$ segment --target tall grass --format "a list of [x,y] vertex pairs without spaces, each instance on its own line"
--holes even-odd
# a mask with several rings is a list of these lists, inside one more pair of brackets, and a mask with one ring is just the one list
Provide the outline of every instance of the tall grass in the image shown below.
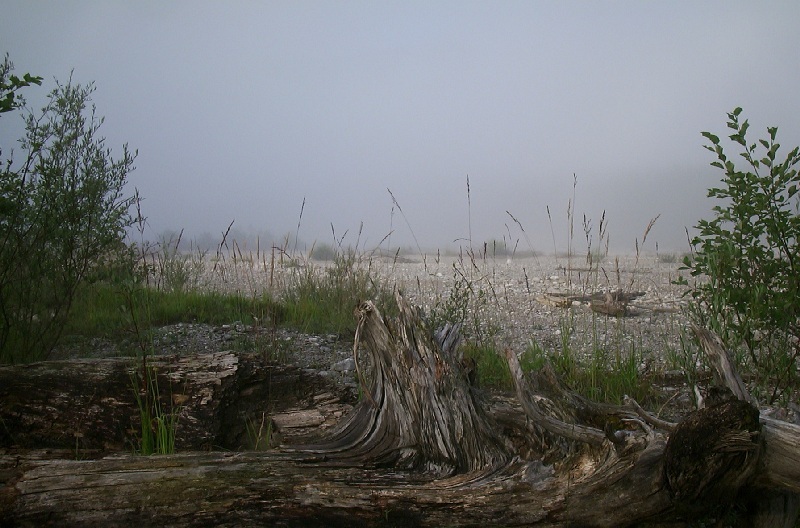
[[[525,353],[529,364],[551,363],[567,385],[577,392],[592,400],[620,404],[626,395],[645,402],[652,397],[652,382],[645,374],[643,367],[647,362],[645,357],[654,351],[644,350],[640,336],[631,335],[626,326],[624,317],[613,317],[567,305],[560,318],[560,347],[547,354],[533,339]],[[614,259],[612,268],[608,270],[602,265],[609,255],[609,242],[606,214],[603,210],[595,241],[592,221],[585,214],[582,221],[583,235],[585,242],[585,266],[573,266],[572,261],[576,253],[574,241],[575,203],[576,178],[573,184],[573,195],[568,207],[567,215],[569,227],[567,262],[565,269],[568,286],[576,288],[583,295],[589,294],[632,291],[639,272],[641,249],[658,217],[653,218],[645,228],[641,244],[635,240],[635,259],[629,281],[623,281],[619,258]],[[576,341],[583,341],[580,351],[575,349]]]
[[175,450],[175,443],[178,420],[180,410],[170,405],[166,410],[161,400],[161,392],[158,382],[158,373],[156,369],[147,365],[146,357],[142,357],[142,371],[134,370],[131,376],[131,380],[140,419],[140,435],[139,453],[144,455],[161,454],[173,454]]
[[281,305],[286,323],[307,332],[316,333],[331,333],[350,336],[355,332],[354,311],[361,302],[371,299],[375,301],[385,310],[391,311],[394,306],[391,287],[374,271],[372,258],[362,262],[354,249],[340,249],[333,254],[333,262],[326,266],[308,262],[303,266],[296,267],[290,278],[284,294],[281,300]]
[[164,291],[146,288],[139,288],[125,292],[118,287],[110,284],[96,284],[81,291],[76,299],[74,313],[67,326],[66,333],[88,337],[122,337],[136,331],[136,326],[145,323],[138,330],[179,323],[202,323],[214,325],[228,324],[237,321],[250,325],[258,321],[283,320],[284,312],[281,305],[268,296],[250,298],[240,294],[193,290],[174,290]]
[[476,382],[479,387],[489,389],[503,391],[509,391],[513,390],[514,386],[508,364],[504,358],[493,345],[487,344],[480,345],[473,343],[466,343],[464,351],[464,357],[474,362],[476,374]]
[[[627,395],[642,403],[650,401],[654,396],[652,375],[644,369],[646,350],[634,339],[630,339],[621,329],[617,329],[610,339],[600,336],[595,322],[603,322],[598,315],[592,314],[593,322],[589,324],[594,332],[594,344],[589,352],[576,350],[570,337],[575,333],[587,330],[585,322],[575,323],[573,315],[566,315],[562,320],[560,332],[561,346],[548,352],[538,341],[532,339],[526,349],[520,356],[520,363],[524,373],[537,371],[547,364],[551,364],[567,387],[592,400],[617,404],[621,404]],[[479,387],[494,390],[507,391],[513,389],[513,382],[506,362],[497,347],[491,344],[479,345],[467,342],[464,355],[475,362]]]
[[251,417],[247,418],[245,423],[248,443],[248,449],[256,451],[263,451],[271,449],[274,439],[273,422],[266,412],[262,412],[259,421]]
[[[562,339],[560,348],[547,353],[533,340],[524,354],[528,356],[527,361],[536,364],[547,362],[551,363],[567,385],[577,392],[592,400],[620,404],[626,395],[643,402],[652,397],[652,382],[645,368],[645,356],[652,351],[644,350],[640,341],[625,331],[624,320],[618,319],[612,321],[607,317],[592,312],[577,321],[574,312],[570,310],[562,319],[560,334]],[[590,344],[588,352],[576,350],[571,337],[579,332],[588,333]]]

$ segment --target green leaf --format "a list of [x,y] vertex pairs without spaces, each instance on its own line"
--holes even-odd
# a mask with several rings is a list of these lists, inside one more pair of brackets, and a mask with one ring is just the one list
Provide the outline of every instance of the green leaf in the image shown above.
[[32,76],[31,74],[27,73],[23,76],[24,81],[31,84],[41,85],[43,80],[44,79],[40,76]]
[[14,103],[14,93],[7,93],[6,96],[0,99],[0,113],[7,112],[13,110],[15,106]]
[[748,129],[749,129],[749,124],[748,120],[745,120],[741,125],[739,134],[744,138]]
[[768,127],[768,132],[772,141],[774,141],[777,134],[778,128],[776,127]]
[[701,135],[708,139],[710,141],[715,145],[718,145],[720,141],[719,137],[709,132],[701,132]]
[[730,139],[735,142],[741,145],[746,147],[745,139],[743,138],[745,137],[738,133],[737,134],[733,134],[729,136]]

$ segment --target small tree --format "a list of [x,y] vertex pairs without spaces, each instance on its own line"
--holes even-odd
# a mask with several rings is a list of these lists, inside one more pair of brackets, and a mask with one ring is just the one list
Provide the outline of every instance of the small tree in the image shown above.
[[[126,228],[132,223],[129,208],[133,199],[123,195],[128,173],[132,170],[135,156],[124,145],[121,159],[115,160],[97,133],[103,121],[90,104],[93,85],[81,86],[70,81],[65,85],[58,83],[40,114],[29,112],[25,119],[26,132],[20,143],[25,158],[18,166],[9,158],[0,172],[0,362],[14,362],[43,358],[58,341],[79,287],[89,281],[97,267],[122,247]],[[6,83],[4,76],[3,91],[15,85]]]
[[722,186],[709,189],[708,196],[725,202],[715,206],[713,220],[700,220],[696,227],[700,233],[690,241],[694,250],[693,258],[685,258],[684,263],[693,276],[706,276],[707,280],[696,285],[691,293],[698,302],[693,313],[698,321],[719,333],[730,348],[743,351],[738,362],[753,368],[761,389],[771,388],[769,398],[772,403],[788,389],[798,385],[798,359],[800,352],[800,256],[797,249],[800,236],[800,199],[798,195],[800,152],[796,147],[782,160],[778,159],[777,127],[767,128],[768,138],[749,145],[747,141],[748,121],[740,121],[741,107],[728,114],[727,126],[734,131],[729,137],[747,164],[743,171],[726,156],[719,137],[708,132],[701,133],[710,143],[704,147],[718,156],[711,165],[724,171]]

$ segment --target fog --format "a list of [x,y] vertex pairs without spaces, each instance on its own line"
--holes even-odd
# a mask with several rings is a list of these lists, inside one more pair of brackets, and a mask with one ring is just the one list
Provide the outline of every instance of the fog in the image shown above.
[[[706,192],[723,174],[709,166],[714,156],[703,148],[702,130],[726,136],[726,113],[740,105],[751,124],[752,141],[765,136],[766,126],[778,126],[784,154],[800,142],[800,4],[794,0],[767,2],[590,2],[344,1],[229,2],[5,1],[0,8],[0,50],[8,52],[17,72],[44,76],[45,83],[24,92],[31,106],[39,107],[56,80],[97,83],[93,101],[106,120],[100,132],[119,156],[123,142],[139,153],[129,184],[141,194],[151,236],[183,229],[187,238],[219,238],[233,220],[240,237],[258,233],[263,239],[297,238],[304,247],[337,239],[364,247],[450,248],[504,239],[542,252],[565,247],[569,238],[568,211],[573,211],[575,245],[585,244],[583,217],[590,219],[595,246],[603,211],[611,252],[632,252],[651,219],[660,215],[643,246],[644,250],[687,251],[686,230],[711,212]],[[19,118],[6,114],[0,121],[0,137],[4,159],[19,133]]]

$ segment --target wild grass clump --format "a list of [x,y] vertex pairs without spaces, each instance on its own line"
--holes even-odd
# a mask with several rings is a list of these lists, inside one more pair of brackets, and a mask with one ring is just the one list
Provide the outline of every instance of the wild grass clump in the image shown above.
[[315,244],[312,249],[309,256],[312,260],[317,261],[334,261],[337,257],[339,253],[337,251],[334,247],[328,244]]
[[[423,316],[432,333],[449,324],[459,326],[466,341],[477,347],[495,347],[494,341],[500,329],[487,315],[493,303],[500,304],[500,299],[493,285],[491,263],[486,252],[479,253],[462,249],[452,267],[452,284],[450,288],[437,294]],[[422,284],[417,285],[422,291]]]
[[363,264],[354,250],[341,250],[334,255],[332,263],[327,266],[318,266],[308,263],[304,266],[295,268],[281,302],[286,324],[311,333],[331,333],[343,335],[354,335],[356,323],[353,313],[359,303],[365,300],[373,300],[391,314],[391,310],[395,305],[391,289],[379,279],[377,274],[372,268],[371,258]]
[[[622,404],[625,396],[630,396],[640,402],[649,402],[653,396],[653,381],[647,376],[642,375],[641,367],[643,358],[643,352],[632,344],[622,348],[597,348],[588,355],[580,355],[570,348],[547,353],[537,342],[532,342],[519,358],[523,373],[536,372],[550,364],[567,387],[590,400],[616,404]],[[510,391],[515,388],[507,362],[499,350],[490,345],[476,345],[467,343],[464,349],[464,357],[474,362],[477,385],[485,389],[503,391]]]
[[248,449],[256,451],[265,451],[272,448],[273,436],[273,424],[272,419],[268,416],[266,412],[262,412],[260,417],[256,419],[248,417],[245,422],[248,445]]
[[495,347],[485,344],[481,345],[471,344],[466,344],[464,350],[464,358],[468,360],[474,361],[476,376],[476,382],[479,387],[496,390],[507,391],[513,390],[514,386],[510,371],[507,363],[505,359]]
[[233,350],[240,353],[256,353],[266,361],[271,363],[282,364],[286,363],[289,357],[291,349],[291,343],[277,338],[273,327],[266,327],[256,326],[254,335],[240,336],[235,339],[232,344]]
[[[425,319],[433,332],[447,324],[460,325],[465,339],[464,357],[474,362],[478,383],[481,387],[498,390],[511,390],[513,384],[498,338],[501,333],[502,316],[496,321],[491,314],[535,309],[533,299],[528,307],[510,303],[505,289],[509,286],[498,282],[495,265],[498,256],[513,256],[518,254],[518,243],[509,230],[508,236],[482,245],[482,250],[473,250],[470,236],[469,245],[461,248],[452,267],[452,279],[444,290],[438,292],[426,310]],[[651,392],[651,382],[642,367],[651,351],[644,350],[641,339],[630,336],[621,319],[617,320],[587,310],[588,315],[576,323],[574,315],[579,309],[566,306],[556,329],[560,342],[553,351],[546,351],[536,339],[519,358],[524,372],[530,372],[551,364],[573,390],[595,400],[618,403],[627,395],[646,402]],[[576,249],[574,235],[576,222],[574,184],[573,195],[568,206],[569,235],[566,254],[560,256],[554,239],[554,248],[569,294],[588,297],[598,293],[632,292],[639,269],[640,243],[636,240],[636,259],[632,270],[623,270],[618,259],[613,260],[610,271],[606,271],[609,252],[608,222],[604,211],[597,227],[585,214],[581,220],[586,247],[585,256],[581,257]],[[521,222],[509,212],[528,244],[528,252],[539,266],[537,254]],[[658,215],[647,224],[641,242],[642,246],[657,219]],[[528,295],[532,295],[527,271],[523,268]],[[428,294],[418,280],[421,296]],[[469,182],[467,182],[467,195],[469,203]]]
[[676,264],[682,260],[677,253],[658,253],[657,258],[658,262],[664,264]]
[[140,419],[140,434],[138,452],[143,455],[162,454],[175,454],[175,443],[178,419],[181,410],[170,403],[166,407],[161,400],[161,393],[158,382],[158,373],[156,369],[147,365],[146,356],[142,356],[142,370],[134,370],[131,376],[131,380]]
[[157,245],[158,254],[151,254],[150,267],[152,272],[153,286],[156,290],[181,292],[186,291],[193,291],[199,288],[205,269],[205,263],[206,253],[198,250],[185,253],[180,250],[180,247],[183,231],[174,239],[163,237]]
[[[286,326],[306,332],[352,335],[355,330],[354,308],[363,300],[376,300],[389,314],[395,305],[391,289],[375,270],[371,258],[363,259],[355,250],[338,247],[329,263],[313,263],[308,259],[289,256],[283,248],[278,248],[278,258],[264,259],[263,270],[254,269],[258,258],[246,259],[239,249],[235,258],[225,258],[221,248],[214,262],[214,273],[221,277],[223,286],[227,281],[254,286],[248,290],[199,287],[205,268],[204,255],[180,253],[176,240],[164,240],[150,247],[145,242],[131,247],[139,255],[127,273],[109,273],[104,279],[81,289],[76,296],[73,313],[66,330],[68,335],[119,339],[137,336],[147,344],[152,328],[179,323],[191,323],[217,325],[240,322],[257,330],[256,340],[239,348],[259,351],[274,359],[285,357],[285,351],[279,350],[270,337],[278,326]],[[276,266],[281,273],[281,282],[274,295],[268,290],[255,287],[266,279],[257,273],[267,272],[271,283]]]
[[624,397],[629,396],[641,402],[651,400],[653,393],[652,382],[642,371],[645,353],[639,345],[625,340],[621,333],[610,343],[596,343],[588,353],[580,353],[573,349],[568,338],[563,339],[561,348],[549,353],[533,340],[519,360],[524,371],[537,370],[547,364],[551,364],[562,380],[569,388],[591,400],[617,404],[623,403]]

